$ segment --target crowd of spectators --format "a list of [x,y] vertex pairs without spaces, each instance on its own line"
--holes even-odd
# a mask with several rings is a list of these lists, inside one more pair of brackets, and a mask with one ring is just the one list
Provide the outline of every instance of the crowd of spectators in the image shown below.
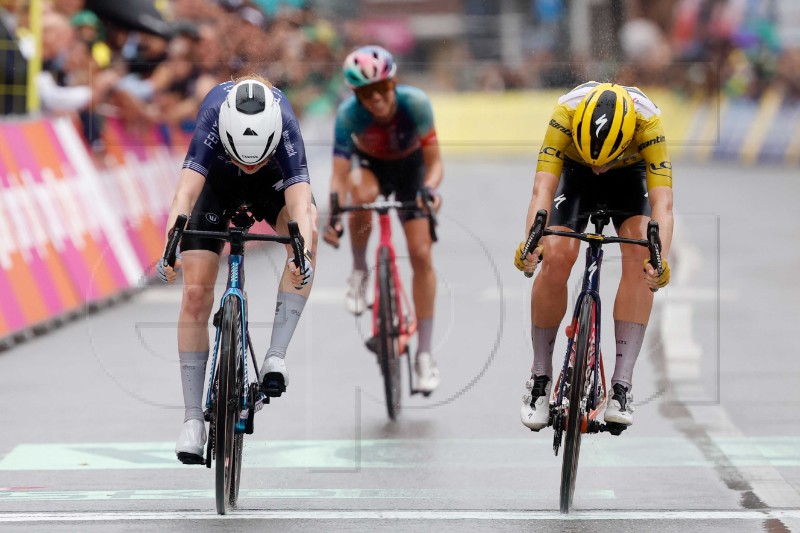
[[[330,22],[320,18],[301,0],[175,0],[160,3],[165,24],[152,29],[130,28],[117,12],[111,21],[87,8],[86,0],[43,0],[41,55],[43,68],[36,81],[41,110],[47,113],[73,113],[78,116],[87,141],[95,152],[103,153],[103,126],[108,117],[120,117],[128,129],[150,128],[156,123],[166,132],[192,132],[198,106],[209,90],[218,83],[249,73],[258,73],[283,89],[298,113],[329,113],[337,103],[342,89],[338,67],[344,44]],[[0,9],[6,29],[15,28],[17,42],[22,43],[27,13],[26,2],[5,2]],[[125,3],[132,9],[136,10],[136,2]]]
[[[453,47],[451,54],[457,65],[471,65],[466,76],[463,71],[444,76],[442,86],[458,90],[473,89],[493,91],[549,87],[567,87],[588,79],[613,79],[625,84],[668,87],[688,96],[706,97],[722,93],[732,97],[759,98],[770,88],[780,90],[787,99],[800,99],[800,43],[782,41],[779,28],[793,25],[785,19],[787,12],[800,19],[800,9],[787,0],[606,0],[582,4],[590,12],[586,28],[576,27],[565,0],[529,0],[529,12],[522,16],[523,56],[521,61],[486,60],[475,55],[468,46]],[[574,53],[571,41],[582,30],[589,36],[590,46],[585,55]],[[493,49],[500,50],[500,31]]]
[[[101,0],[43,0],[41,55],[44,68],[35,81],[42,110],[49,113],[76,113],[90,147],[103,154],[103,125],[109,116],[121,117],[129,129],[148,128],[156,123],[171,132],[191,132],[200,101],[214,85],[249,72],[261,74],[283,90],[299,115],[330,116],[345,92],[339,71],[342,58],[353,46],[381,40],[381,36],[364,34],[357,18],[350,20],[328,20],[317,15],[310,0],[141,0],[157,7],[165,25],[149,29],[129,26],[117,16],[111,17],[100,8],[111,5],[136,11],[139,0],[106,3]],[[800,49],[781,43],[778,27],[780,16],[775,1],[733,0],[609,0],[593,3],[591,32],[603,31],[602,39],[593,34],[591,57],[570,55],[569,38],[571,21],[566,0],[530,0],[523,38],[522,60],[513,65],[475,57],[468,38],[454,39],[415,69],[414,61],[430,43],[418,40],[411,51],[398,54],[405,76],[422,75],[412,82],[428,89],[501,91],[527,88],[566,87],[587,79],[613,79],[626,84],[667,86],[692,97],[724,93],[735,97],[757,98],[770,88],[779,90],[789,99],[800,99]],[[5,82],[4,114],[25,112],[18,102],[25,79],[24,58],[31,58],[36,45],[27,20],[27,0],[0,0],[0,39],[14,40],[15,46],[4,46]]]

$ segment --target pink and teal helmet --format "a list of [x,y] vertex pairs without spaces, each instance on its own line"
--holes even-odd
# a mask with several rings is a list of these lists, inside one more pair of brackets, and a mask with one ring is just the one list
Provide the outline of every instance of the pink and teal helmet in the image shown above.
[[344,61],[343,70],[345,83],[349,88],[354,89],[375,83],[394,78],[397,66],[390,52],[380,46],[371,45],[361,47],[350,53]]

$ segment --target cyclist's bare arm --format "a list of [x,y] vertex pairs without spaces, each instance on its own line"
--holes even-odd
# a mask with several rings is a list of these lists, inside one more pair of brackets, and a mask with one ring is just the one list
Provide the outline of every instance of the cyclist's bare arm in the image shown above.
[[[534,180],[532,196],[526,219],[526,225],[524,235],[527,239],[528,232],[533,224],[537,213],[541,209],[550,211],[558,185],[560,177],[546,171],[538,171],[535,176]],[[536,265],[542,248],[538,247],[535,251],[526,258],[526,263],[530,262],[532,267]],[[537,258],[535,263],[534,258]]]
[[205,184],[205,177],[201,174],[193,170],[186,168],[182,168],[179,178],[179,181],[170,209],[166,227],[168,232],[173,227],[176,219],[179,214],[190,215],[195,203],[199,197]]
[[[175,193],[167,220],[165,240],[165,248],[169,238],[169,231],[174,225],[178,215],[182,214],[189,215],[199,197],[205,183],[205,177],[196,171],[185,168],[181,170],[177,188]],[[181,266],[181,260],[177,258],[174,268],[167,265],[162,266],[166,280],[170,283],[174,282],[177,276],[176,271],[180,270]]]
[[[425,175],[423,181],[423,185],[435,191],[440,186],[443,179],[444,170],[443,165],[440,148],[437,142],[433,142],[422,147],[422,152],[425,169]],[[437,213],[441,205],[441,197],[437,194],[433,194],[433,211]]]
[[312,210],[311,193],[311,187],[309,183],[305,182],[301,182],[292,185],[284,190],[284,196],[287,212],[289,219],[297,221],[299,228],[307,249],[311,250],[313,239],[312,229],[315,223],[313,219],[314,215]]
[[[333,166],[330,187],[330,193],[337,193],[340,201],[346,201],[350,179],[351,161],[342,157],[334,156],[332,166]],[[341,221],[338,221],[335,228],[331,227],[329,223],[326,223],[323,238],[328,244],[338,248],[342,229]]]

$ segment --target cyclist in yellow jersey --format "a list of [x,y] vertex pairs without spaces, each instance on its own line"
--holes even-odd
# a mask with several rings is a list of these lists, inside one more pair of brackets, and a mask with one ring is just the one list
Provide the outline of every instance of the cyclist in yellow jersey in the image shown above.
[[[586,82],[560,97],[548,125],[539,156],[526,223],[526,235],[539,209],[549,210],[548,226],[565,231],[585,231],[589,214],[601,207],[611,212],[616,231],[621,237],[645,239],[648,220],[659,222],[663,257],[667,258],[673,230],[672,195],[672,166],[668,156],[660,109],[640,89],[608,83]],[[580,241],[559,236],[546,236],[535,251],[522,258],[522,242],[515,252],[515,267],[533,273],[544,254],[546,258],[532,288],[532,337],[534,360],[520,414],[523,425],[537,431],[547,425],[553,372],[552,359],[554,342],[567,306],[567,281],[578,254]],[[614,313],[617,354],[612,382],[613,396],[604,415],[605,421],[628,425],[633,423],[632,382],[633,369],[642,344],[653,301],[653,289],[666,286],[670,276],[669,263],[664,259],[664,273],[659,276],[650,264],[647,248],[622,244],[622,274],[614,306]]]

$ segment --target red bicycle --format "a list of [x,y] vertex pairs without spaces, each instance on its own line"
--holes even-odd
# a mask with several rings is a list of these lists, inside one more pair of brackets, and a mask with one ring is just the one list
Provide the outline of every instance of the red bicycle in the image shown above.
[[[421,392],[426,396],[431,393],[416,390],[412,373],[409,343],[410,337],[416,332],[417,322],[413,307],[403,287],[396,263],[396,254],[392,240],[391,220],[389,214],[390,210],[417,209],[420,204],[416,201],[400,202],[382,197],[375,202],[356,205],[340,206],[337,193],[331,193],[331,224],[337,224],[342,213],[360,211],[377,211],[380,230],[380,238],[376,253],[375,300],[372,305],[372,337],[366,341],[367,348],[377,354],[384,384],[387,412],[390,419],[395,420],[401,408],[401,381],[400,358],[408,354],[407,360],[410,394]],[[420,194],[422,204],[429,221],[430,233],[433,242],[437,241],[436,228],[437,222],[432,207],[432,198],[424,189]]]

